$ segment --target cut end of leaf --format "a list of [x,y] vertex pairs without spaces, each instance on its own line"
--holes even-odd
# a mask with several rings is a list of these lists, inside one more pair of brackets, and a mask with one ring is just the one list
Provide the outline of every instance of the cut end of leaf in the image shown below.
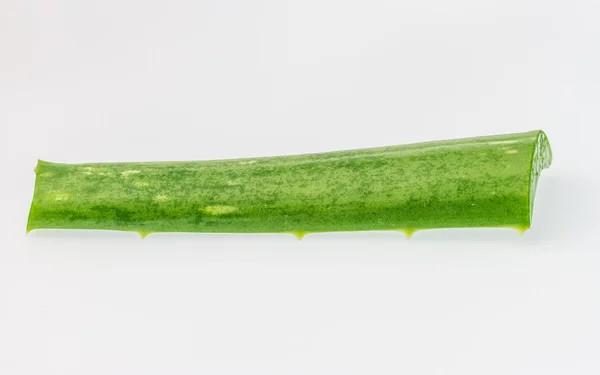
[[537,132],[537,139],[532,150],[530,184],[530,192],[529,196],[530,206],[530,222],[532,217],[536,191],[539,178],[543,169],[549,168],[552,162],[552,150],[547,135],[541,130]]

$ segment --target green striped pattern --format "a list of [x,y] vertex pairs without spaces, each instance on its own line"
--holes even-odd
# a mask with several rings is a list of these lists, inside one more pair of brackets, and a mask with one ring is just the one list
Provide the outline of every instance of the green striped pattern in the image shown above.
[[27,230],[46,228],[136,231],[143,235],[153,232],[284,232],[298,234],[333,231],[392,230],[411,231],[432,228],[471,227],[513,227],[524,231],[530,226],[536,185],[540,171],[551,164],[551,152],[547,138],[541,130],[524,133],[315,154],[209,161],[74,164],[59,164],[40,161],[36,169],[36,184]]

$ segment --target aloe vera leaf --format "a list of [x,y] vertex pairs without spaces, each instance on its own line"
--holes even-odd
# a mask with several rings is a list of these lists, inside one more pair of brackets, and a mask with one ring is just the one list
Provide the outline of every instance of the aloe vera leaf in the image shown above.
[[72,164],[61,164],[39,161],[36,170],[35,190],[26,231],[45,228],[118,230],[139,232],[143,236],[151,232],[290,233],[300,238],[306,233],[336,231],[403,230],[410,234],[416,230],[433,228],[510,227],[523,231],[530,227],[537,181],[542,169],[549,167],[552,156],[547,136],[541,131],[421,143],[416,144],[301,155],[206,161]]

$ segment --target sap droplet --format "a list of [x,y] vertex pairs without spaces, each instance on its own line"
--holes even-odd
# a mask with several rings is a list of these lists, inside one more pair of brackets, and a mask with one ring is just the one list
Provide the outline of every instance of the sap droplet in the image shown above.
[[290,233],[295,236],[297,239],[298,240],[302,240],[307,233],[308,235],[308,232],[294,231]]
[[138,231],[137,233],[140,235],[141,239],[144,239],[151,234],[153,233],[151,232]]
[[516,226],[512,228],[518,231],[517,232],[521,235],[522,235],[530,228],[528,227],[520,226]]
[[398,229],[398,231],[403,232],[406,236],[407,239],[410,239],[413,235],[414,233],[418,231],[418,229],[410,229],[405,228],[401,229]]

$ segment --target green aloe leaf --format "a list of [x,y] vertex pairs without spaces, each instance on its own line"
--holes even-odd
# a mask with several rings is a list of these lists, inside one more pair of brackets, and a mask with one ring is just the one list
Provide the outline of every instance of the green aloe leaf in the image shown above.
[[433,228],[510,227],[523,231],[530,227],[536,186],[541,171],[551,164],[551,150],[546,136],[541,130],[523,133],[314,154],[210,161],[76,164],[61,164],[39,161],[34,196],[27,227],[28,231],[45,228],[135,231],[143,235],[153,232],[293,233],[298,236],[313,232],[381,230],[403,230],[409,234],[417,230]]

